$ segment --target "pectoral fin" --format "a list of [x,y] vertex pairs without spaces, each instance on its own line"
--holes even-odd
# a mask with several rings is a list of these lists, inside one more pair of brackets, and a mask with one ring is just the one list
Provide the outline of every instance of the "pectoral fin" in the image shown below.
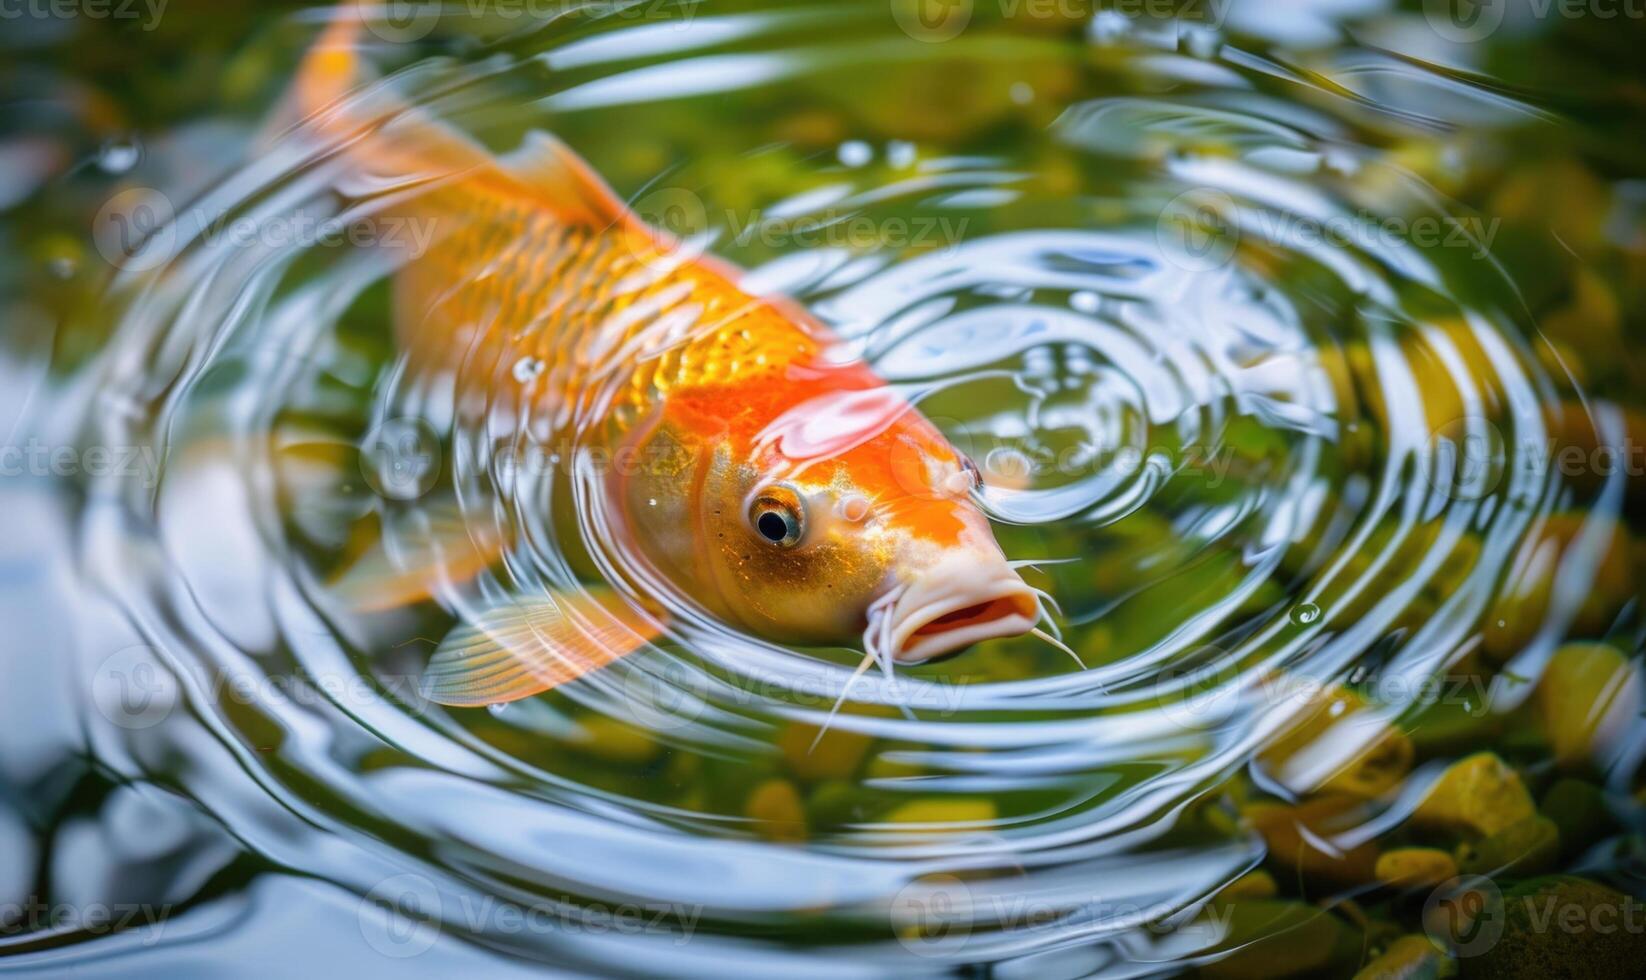
[[386,552],[382,539],[372,546],[330,584],[334,593],[353,611],[362,613],[379,612],[428,600],[441,585],[455,585],[472,579],[498,559],[503,550],[503,537],[497,529],[482,522],[465,522],[459,513],[432,509],[426,527],[414,535],[405,535],[395,553]]
[[549,689],[603,667],[638,648],[659,634],[658,624],[606,593],[602,595],[554,593],[513,599],[486,609],[471,622],[456,626],[440,643],[425,671],[422,684],[423,697],[436,703],[461,707],[479,707],[517,700]]

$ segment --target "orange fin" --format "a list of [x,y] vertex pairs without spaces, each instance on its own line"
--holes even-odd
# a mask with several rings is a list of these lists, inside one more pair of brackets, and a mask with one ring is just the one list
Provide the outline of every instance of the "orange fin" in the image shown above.
[[540,130],[529,131],[517,148],[499,158],[499,163],[522,184],[552,198],[552,208],[563,220],[579,222],[599,230],[624,220],[630,212],[624,202],[579,156],[555,136]]
[[391,554],[380,541],[331,582],[333,593],[356,613],[378,612],[422,602],[432,597],[438,588],[463,583],[486,569],[503,553],[503,535],[483,522],[465,522],[459,514],[437,511],[429,519],[427,529]]
[[542,692],[608,665],[658,635],[657,623],[624,605],[606,589],[601,595],[549,593],[542,596],[512,599],[484,611],[471,622],[454,627],[437,648],[423,675],[422,693],[430,702],[459,707],[482,707],[516,700]]
[[[359,3],[338,8],[300,67],[283,109],[276,114],[267,130],[270,136],[300,122],[340,150],[358,172],[342,179],[350,193],[458,183],[483,196],[511,198],[547,210],[565,221],[602,229],[619,222],[628,223],[629,212],[623,202],[575,153],[549,134],[534,131],[514,150],[500,157],[431,111],[433,107],[404,99],[399,85],[410,77],[427,78],[427,72],[402,72],[379,81],[363,52],[362,26],[370,13]],[[448,82],[443,87],[448,93],[457,87]]]

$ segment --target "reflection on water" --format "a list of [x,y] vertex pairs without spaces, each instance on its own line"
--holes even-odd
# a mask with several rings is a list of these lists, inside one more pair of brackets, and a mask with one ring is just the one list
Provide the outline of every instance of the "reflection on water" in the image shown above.
[[[505,969],[532,963],[623,973],[943,973],[978,963],[1012,974],[1352,975],[1364,965],[1487,976],[1574,960],[1614,974],[1642,947],[1637,879],[1642,634],[1637,598],[1643,425],[1635,359],[1644,245],[1636,22],[1490,6],[1468,23],[1431,4],[1187,5],[1174,19],[1144,5],[668,4],[399,10],[367,19],[381,81],[354,99],[399,99],[505,153],[535,128],[557,132],[678,247],[638,256],[631,313],[646,325],[622,348],[479,358],[460,341],[425,365],[395,331],[395,273],[485,223],[396,207],[398,188],[274,106],[328,12],[170,11],[155,29],[86,17],[19,20],[8,57],[17,117],[0,132],[5,300],[5,711],[13,723],[0,753],[0,946],[37,971],[163,969],[273,955],[304,968]],[[715,327],[711,313],[667,296],[681,265],[707,253],[751,269],[746,289],[796,298],[831,330],[829,360],[867,359],[892,392],[831,400],[767,433],[795,455],[833,455],[909,398],[980,468],[979,503],[1075,658],[1030,635],[990,640],[942,663],[853,673],[862,651],[773,642],[707,612],[639,555],[633,538],[676,528],[625,525],[604,488],[670,461],[615,452],[607,412],[639,375],[665,388],[678,340]],[[504,598],[594,590],[664,619],[639,651],[568,686],[484,710],[426,701],[423,671],[442,636]],[[197,55],[178,75],[145,67],[123,92],[99,60],[130,46],[152,67],[170,51]],[[548,323],[580,302],[551,275],[541,294],[510,297]]]

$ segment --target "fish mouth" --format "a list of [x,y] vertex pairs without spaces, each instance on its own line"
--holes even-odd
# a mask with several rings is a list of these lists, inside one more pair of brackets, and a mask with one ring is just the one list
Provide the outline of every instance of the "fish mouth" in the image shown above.
[[1005,576],[982,574],[974,563],[954,572],[944,569],[931,571],[909,589],[893,609],[890,644],[894,661],[906,664],[925,663],[946,654],[955,653],[983,640],[1021,635],[1033,629],[1041,614],[1037,595],[1020,579],[1009,571]]

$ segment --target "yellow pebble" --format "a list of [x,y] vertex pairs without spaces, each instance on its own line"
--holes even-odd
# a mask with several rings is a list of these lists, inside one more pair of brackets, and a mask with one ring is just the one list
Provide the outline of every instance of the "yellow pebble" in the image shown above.
[[1353,980],[1415,980],[1451,976],[1456,972],[1454,963],[1425,936],[1410,934],[1399,937],[1389,944],[1385,951],[1355,975]]
[[649,761],[658,755],[663,747],[639,729],[607,716],[592,716],[581,720],[582,736],[574,744],[577,749],[592,756],[614,762],[637,763]]
[[1535,806],[1519,775],[1492,752],[1483,752],[1463,759],[1449,767],[1435,782],[1413,813],[1414,822],[1467,830],[1483,835],[1491,835],[1535,814]]
[[1640,679],[1630,660],[1614,647],[1600,643],[1577,643],[1563,646],[1554,653],[1539,683],[1536,702],[1538,719],[1558,761],[1565,765],[1579,764],[1604,747],[1641,711]]
[[849,731],[836,727],[829,730],[821,739],[817,739],[818,727],[797,723],[789,725],[779,736],[778,745],[790,772],[800,779],[811,781],[851,778],[872,741],[872,736]]
[[806,828],[802,802],[793,784],[784,779],[771,779],[757,786],[748,798],[745,809],[746,815],[755,822],[756,830],[769,840],[788,843],[805,841]]
[[896,808],[886,819],[891,823],[955,825],[944,829],[962,830],[973,829],[970,825],[992,822],[996,818],[997,812],[994,802],[988,799],[970,798],[932,798],[912,801]]
[[1391,850],[1379,855],[1374,872],[1377,879],[1387,884],[1404,887],[1433,886],[1449,880],[1457,875],[1457,865],[1452,856],[1444,851],[1432,848],[1412,847]]

